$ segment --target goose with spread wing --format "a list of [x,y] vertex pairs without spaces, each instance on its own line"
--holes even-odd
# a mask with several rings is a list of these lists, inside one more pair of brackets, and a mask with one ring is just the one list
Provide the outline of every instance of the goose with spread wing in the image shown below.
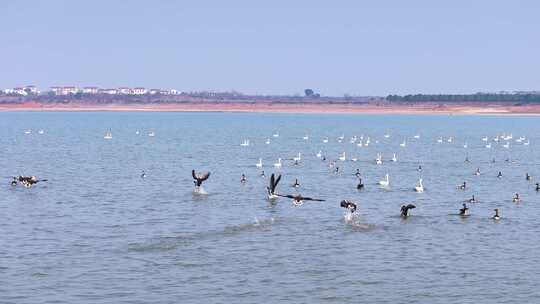
[[281,197],[285,197],[293,199],[293,203],[295,206],[299,206],[303,204],[305,200],[306,201],[315,201],[322,202],[326,200],[314,198],[309,197],[305,197],[300,194],[294,195],[284,195],[276,194]]
[[195,187],[194,192],[197,193],[201,193],[201,194],[205,193],[201,187],[202,183],[208,179],[210,175],[210,172],[196,174],[195,170],[192,170],[192,176],[194,180]]
[[268,198],[269,200],[273,200],[278,198],[278,196],[276,192],[277,185],[278,185],[281,179],[281,175],[278,175],[277,179],[276,177],[275,179],[275,174],[271,174],[269,186],[267,188]]

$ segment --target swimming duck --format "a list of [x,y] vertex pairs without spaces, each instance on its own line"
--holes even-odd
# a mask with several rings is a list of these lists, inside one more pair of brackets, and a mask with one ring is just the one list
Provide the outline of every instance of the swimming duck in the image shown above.
[[512,201],[513,202],[520,202],[520,198],[518,193],[516,193],[513,198]]
[[463,184],[458,186],[458,189],[462,190],[466,190],[466,183],[464,180]]
[[475,203],[478,201],[476,200],[474,195],[472,195],[472,198],[467,201],[470,203]]
[[247,181],[247,179],[244,173],[243,175],[242,173],[240,181],[242,183],[246,183]]
[[494,220],[500,220],[501,216],[500,218],[499,211],[499,210],[498,208],[494,209],[495,213],[495,215],[491,218]]
[[465,203],[462,204],[463,208],[459,209],[459,215],[464,216],[469,216],[470,214],[469,209]]
[[295,178],[295,181],[293,185],[291,186],[295,188],[301,187],[300,186],[300,185],[297,178],[296,180]]
[[361,178],[360,177],[357,185],[357,187],[356,185],[357,190],[361,190],[364,189],[364,185]]

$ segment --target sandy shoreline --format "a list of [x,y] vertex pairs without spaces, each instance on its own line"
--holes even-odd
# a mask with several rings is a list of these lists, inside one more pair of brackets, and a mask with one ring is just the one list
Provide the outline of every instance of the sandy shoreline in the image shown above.
[[425,104],[405,105],[401,104],[383,105],[363,104],[359,105],[345,104],[314,104],[236,103],[187,103],[165,104],[109,104],[105,105],[89,104],[48,104],[27,103],[23,104],[0,104],[0,112],[20,112],[24,111],[41,112],[220,112],[243,113],[284,113],[313,114],[375,114],[432,115],[540,115],[540,105],[527,105],[523,106],[492,104]]

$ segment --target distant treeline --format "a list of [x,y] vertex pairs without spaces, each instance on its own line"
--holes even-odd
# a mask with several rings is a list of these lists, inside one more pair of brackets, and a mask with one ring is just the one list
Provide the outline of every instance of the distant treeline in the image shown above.
[[402,96],[398,95],[390,95],[385,98],[389,102],[464,102],[489,102],[502,103],[506,102],[515,103],[540,103],[540,93],[536,94],[535,93],[523,94],[507,94],[485,93],[478,93],[476,94],[437,94],[439,95],[431,94],[424,94],[406,95]]
[[6,95],[0,97],[0,104],[20,104],[29,102],[33,102],[41,104],[68,104],[72,103],[77,104],[166,104],[189,103],[267,103],[304,104],[308,103],[313,104],[361,104],[377,102],[384,102],[384,98],[380,97],[358,96],[330,97],[325,97],[313,94],[313,96],[265,96],[253,95],[214,93],[203,93],[183,93],[179,95],[163,95],[157,94],[129,95],[89,94],[84,94],[80,93],[68,95],[58,95],[50,94],[26,96]]

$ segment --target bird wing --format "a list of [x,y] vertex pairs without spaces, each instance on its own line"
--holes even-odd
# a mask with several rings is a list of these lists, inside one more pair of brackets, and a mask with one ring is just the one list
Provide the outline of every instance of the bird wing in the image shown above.
[[281,180],[281,175],[279,175],[275,181],[274,188],[278,186],[276,185],[278,185],[280,180]]
[[272,173],[270,179],[270,188],[273,189],[274,187],[275,177],[274,173]]
[[307,197],[302,197],[303,200],[310,201],[324,201],[326,200],[313,198]]
[[409,209],[413,209],[417,207],[416,206],[412,204],[408,204],[406,207]]
[[196,176],[195,170],[192,170],[192,175],[193,179],[197,179],[197,174]]

